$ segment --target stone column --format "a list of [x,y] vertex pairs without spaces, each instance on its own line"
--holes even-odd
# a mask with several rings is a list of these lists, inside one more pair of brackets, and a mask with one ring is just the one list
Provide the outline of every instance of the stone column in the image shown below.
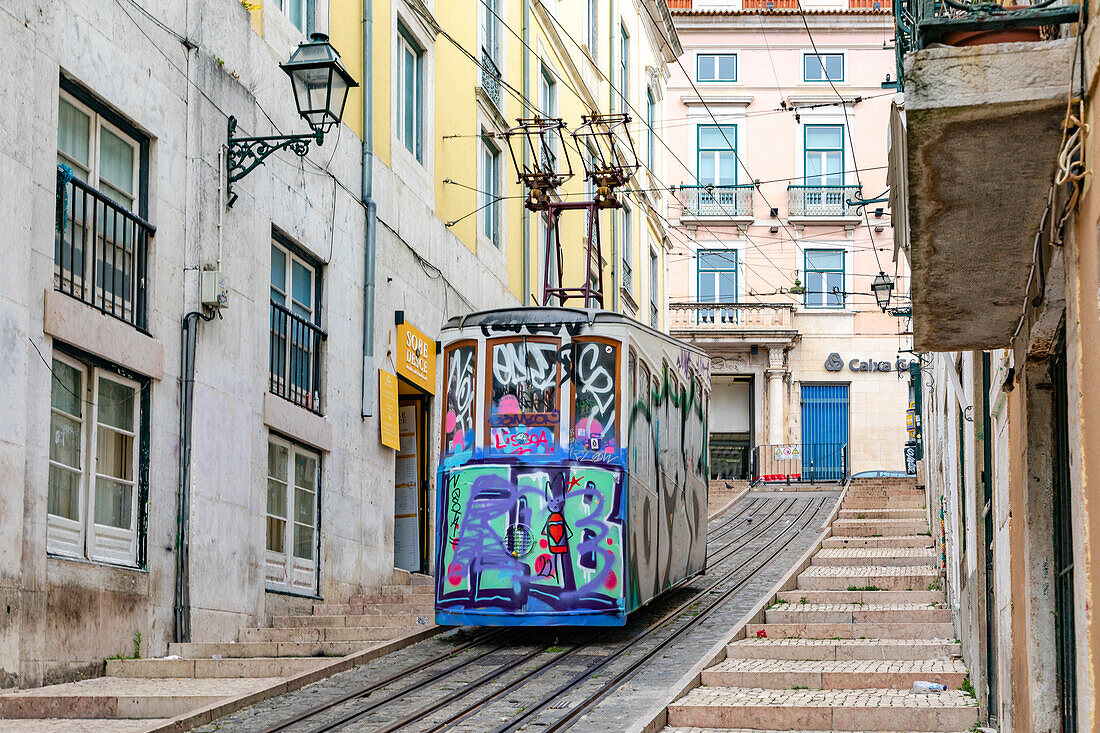
[[784,352],[783,348],[769,348],[768,353],[768,367],[766,371],[768,403],[768,443],[773,445],[785,443],[784,377],[787,372],[783,362]]

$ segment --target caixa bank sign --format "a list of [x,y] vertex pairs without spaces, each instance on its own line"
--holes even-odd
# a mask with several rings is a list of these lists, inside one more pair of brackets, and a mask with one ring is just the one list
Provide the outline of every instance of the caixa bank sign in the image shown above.
[[895,361],[880,361],[871,359],[855,358],[845,361],[837,351],[829,354],[824,364],[826,370],[832,372],[842,371],[846,364],[849,371],[856,372],[878,372],[905,371],[909,369],[910,360],[903,357],[897,357]]

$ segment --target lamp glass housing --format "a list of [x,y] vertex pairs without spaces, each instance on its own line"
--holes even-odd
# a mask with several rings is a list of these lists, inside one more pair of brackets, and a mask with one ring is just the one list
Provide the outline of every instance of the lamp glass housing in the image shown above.
[[881,271],[875,278],[872,284],[871,288],[875,296],[878,306],[885,312],[889,305],[890,300],[893,288],[893,283],[890,277]]
[[316,133],[323,134],[341,121],[349,90],[358,85],[342,65],[339,55],[329,42],[327,35],[315,32],[308,42],[301,43],[287,62],[280,66],[290,77],[299,114]]

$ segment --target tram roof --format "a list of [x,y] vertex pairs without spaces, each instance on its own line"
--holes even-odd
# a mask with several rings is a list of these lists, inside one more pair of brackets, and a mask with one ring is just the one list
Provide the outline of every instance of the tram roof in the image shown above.
[[443,330],[485,326],[517,326],[527,324],[548,325],[581,323],[623,326],[647,332],[666,341],[671,341],[684,348],[702,355],[707,355],[705,351],[691,344],[671,336],[632,318],[616,312],[592,308],[543,307],[526,306],[479,311],[449,318],[442,327]]

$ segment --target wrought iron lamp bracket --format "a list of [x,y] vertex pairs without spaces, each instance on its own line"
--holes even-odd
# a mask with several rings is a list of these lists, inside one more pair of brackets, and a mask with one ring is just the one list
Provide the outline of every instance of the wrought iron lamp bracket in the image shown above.
[[306,156],[313,141],[319,146],[323,143],[323,130],[318,130],[309,134],[281,136],[253,137],[233,137],[238,122],[234,116],[230,116],[228,122],[227,152],[226,161],[227,185],[227,207],[231,207],[237,198],[232,189],[232,184],[241,179],[257,167],[263,164],[268,157],[279,150],[288,150],[301,157]]
[[845,200],[845,207],[855,207],[855,213],[857,216],[862,214],[862,209],[868,205],[878,203],[886,203],[890,200],[888,196],[879,197],[870,199],[854,198]]

